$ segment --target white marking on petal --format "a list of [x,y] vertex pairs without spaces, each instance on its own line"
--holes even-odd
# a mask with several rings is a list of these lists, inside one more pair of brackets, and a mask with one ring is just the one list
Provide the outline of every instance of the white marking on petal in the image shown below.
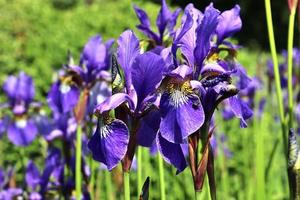
[[111,130],[109,126],[107,125],[102,127],[101,126],[100,132],[101,138],[105,138],[110,134]]
[[20,119],[16,121],[16,126],[19,128],[25,128],[27,124],[27,120],[25,119]]
[[178,107],[181,105],[185,104],[188,100],[188,97],[186,93],[180,90],[173,90],[170,94],[170,104],[175,107],[177,108]]
[[63,83],[61,83],[60,88],[59,88],[62,93],[64,94],[68,93],[71,89],[72,88],[68,85]]

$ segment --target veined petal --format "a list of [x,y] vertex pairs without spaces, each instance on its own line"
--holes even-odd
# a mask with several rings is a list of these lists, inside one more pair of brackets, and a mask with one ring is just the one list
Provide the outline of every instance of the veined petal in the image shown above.
[[196,47],[194,52],[195,58],[195,63],[196,61],[198,67],[196,72],[196,76],[198,76],[201,69],[201,68],[203,61],[209,52],[210,50],[211,45],[210,44],[212,35],[215,31],[218,24],[218,19],[220,12],[220,11],[214,8],[212,2],[205,10],[204,16],[202,20],[200,25],[197,27],[196,32],[197,37],[196,42]]
[[162,118],[161,120],[160,129],[162,136],[170,142],[175,143],[182,143],[184,139],[185,139],[200,128],[204,122],[204,112],[201,104],[200,99],[194,99],[189,96],[181,91],[177,90],[170,92],[170,94],[164,93],[161,98],[160,105],[160,109]]
[[130,91],[131,86],[132,82],[131,73],[132,64],[137,56],[140,54],[139,42],[137,38],[134,33],[130,30],[126,30],[126,31],[122,33],[117,42],[118,43],[118,47],[117,51],[118,61],[124,72],[125,78],[125,82],[127,91]]
[[15,122],[10,124],[7,131],[9,140],[14,144],[18,146],[26,146],[30,144],[35,138],[37,134],[37,128],[33,121],[31,120],[24,119],[20,119]]
[[127,148],[129,140],[129,132],[127,127],[125,123],[120,120],[116,119],[110,123],[102,126],[98,123],[97,129],[92,137],[88,143],[88,147],[92,153],[93,159],[103,163],[107,166],[108,170],[112,170],[121,160],[125,155]]
[[234,96],[229,98],[229,103],[233,112],[234,113],[236,117],[240,119],[240,126],[243,128],[247,127],[247,125],[246,120],[250,118],[253,114],[253,112],[248,105],[239,98],[236,96]]
[[135,105],[130,96],[124,93],[118,93],[111,96],[97,106],[94,112],[100,113],[100,114],[116,108],[117,107],[126,102],[128,102],[129,106],[129,108],[133,110],[135,109]]
[[175,144],[170,142],[164,138],[163,137],[161,134],[162,133],[158,133],[156,139],[157,146],[159,151],[166,162],[173,165],[177,170],[177,174],[181,172],[187,167],[187,163],[180,144]]
[[132,69],[132,82],[137,94],[138,98],[138,104],[140,104],[149,94],[153,93],[157,85],[162,79],[162,75],[164,68],[164,62],[161,56],[155,54],[150,52],[145,53],[138,56],[133,64]]
[[242,26],[242,22],[240,16],[240,7],[239,5],[235,5],[235,7],[229,10],[225,11],[220,15],[219,20],[218,27],[217,25],[216,32],[218,37],[217,42],[218,44],[222,43],[222,42],[225,38],[230,36],[239,31],[241,31],[240,30]]

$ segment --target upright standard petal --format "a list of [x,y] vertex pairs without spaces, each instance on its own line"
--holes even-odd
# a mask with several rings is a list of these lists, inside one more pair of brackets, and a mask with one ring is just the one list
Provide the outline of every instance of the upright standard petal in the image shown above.
[[118,61],[124,72],[125,78],[125,82],[127,91],[129,92],[131,87],[132,82],[131,73],[132,64],[137,56],[140,54],[139,42],[137,38],[134,33],[130,30],[126,30],[126,31],[122,33],[117,42],[118,43],[118,47],[117,52]]
[[132,69],[132,83],[136,91],[138,98],[138,105],[140,105],[145,98],[150,94],[154,92],[155,89],[158,84],[162,79],[162,75],[164,68],[164,62],[161,56],[155,54],[151,52],[147,52],[138,56],[133,64]]
[[210,4],[205,10],[204,16],[200,25],[197,27],[196,32],[197,37],[196,42],[196,47],[194,52],[195,58],[195,62],[197,63],[197,67],[196,76],[198,76],[201,69],[201,68],[203,61],[209,52],[210,50],[211,44],[211,39],[212,35],[215,31],[218,24],[218,19],[220,11],[219,11],[213,7],[213,4]]
[[31,161],[29,161],[28,165],[27,165],[25,178],[27,185],[32,189],[30,190],[35,190],[40,183],[40,174],[38,169],[36,165]]
[[167,6],[166,2],[165,0],[161,0],[161,8],[157,17],[156,24],[158,28],[160,36],[161,41],[162,40],[164,33],[165,30],[172,15],[172,14]]
[[166,162],[173,165],[177,170],[177,174],[181,172],[187,167],[187,163],[185,159],[185,157],[180,144],[175,144],[170,142],[164,138],[162,137],[161,133],[158,133],[156,139],[157,146],[159,151]]
[[88,147],[92,153],[93,159],[102,163],[107,166],[108,170],[112,170],[121,160],[125,155],[127,148],[129,140],[129,132],[127,127],[125,123],[117,119],[108,124],[102,125],[98,122],[97,128],[94,134],[88,143]]
[[218,25],[216,29],[217,37],[217,43],[219,44],[227,37],[231,36],[235,33],[241,30],[242,26],[242,22],[240,16],[240,7],[239,5],[235,5],[235,7],[230,10],[224,11],[220,16]]
[[201,127],[204,122],[204,113],[200,99],[194,98],[190,96],[179,90],[175,90],[168,93],[164,93],[161,98],[160,105],[161,116],[160,131],[163,137],[170,142],[175,143],[181,143],[190,135],[196,131]]
[[8,128],[8,137],[10,141],[14,144],[18,146],[26,146],[30,144],[35,138],[37,134],[38,131],[36,126],[32,120],[22,119],[20,119],[15,122],[10,124]]
[[104,68],[106,56],[106,46],[102,43],[102,39],[100,35],[96,35],[96,36],[91,37],[87,43],[85,45],[83,50],[81,54],[80,61],[80,65],[81,65],[85,64],[88,69],[89,70]]

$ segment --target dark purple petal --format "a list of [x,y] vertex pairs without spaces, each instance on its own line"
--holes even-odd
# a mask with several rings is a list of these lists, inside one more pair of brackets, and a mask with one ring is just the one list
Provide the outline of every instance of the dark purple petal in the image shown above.
[[218,37],[217,42],[219,44],[226,38],[241,30],[242,24],[242,22],[240,16],[240,7],[239,5],[235,5],[235,7],[230,10],[225,11],[220,15],[219,20],[218,27],[217,25],[216,32]]
[[80,61],[80,65],[81,65],[85,64],[88,69],[89,70],[98,69],[98,70],[105,67],[106,51],[106,46],[102,43],[102,39],[100,35],[96,35],[96,36],[91,37],[84,47],[84,48],[81,54]]
[[165,0],[161,0],[161,8],[158,15],[156,20],[156,24],[158,28],[160,34],[160,38],[162,39],[166,28],[168,24],[170,17],[171,19],[172,14],[167,6],[166,2]]
[[149,113],[145,116],[146,117],[141,118],[140,125],[138,132],[138,144],[145,147],[151,147],[153,143],[159,129],[160,121],[160,115],[159,111],[153,111]]
[[177,168],[177,174],[181,172],[187,167],[187,163],[181,147],[180,144],[175,144],[170,142],[164,138],[163,137],[159,132],[156,139],[158,149],[165,161]]
[[9,140],[14,144],[18,146],[26,146],[30,144],[35,138],[37,134],[38,131],[36,126],[32,120],[22,119],[20,119],[15,122],[10,124],[7,131]]
[[75,86],[66,84],[59,81],[55,83],[54,83],[51,88],[48,94],[47,100],[50,107],[55,113],[66,113],[70,111],[76,106],[79,99],[80,93],[79,89]]
[[229,103],[233,112],[234,113],[236,117],[240,119],[240,125],[242,128],[247,127],[247,125],[246,120],[250,118],[253,114],[253,112],[246,103],[241,100],[241,99],[236,96],[234,96],[229,98]]
[[32,190],[35,190],[39,184],[40,182],[40,174],[38,169],[36,165],[31,161],[29,161],[29,162],[26,169],[26,173],[25,177],[26,183]]
[[131,73],[132,64],[137,56],[140,54],[139,42],[137,38],[134,33],[130,30],[126,30],[126,31],[122,33],[117,42],[118,43],[118,47],[117,51],[118,61],[124,72],[125,78],[125,82],[127,91],[129,92],[131,87],[132,82]]
[[200,25],[197,27],[196,32],[197,37],[196,42],[196,47],[194,53],[195,57],[198,68],[197,67],[198,72],[196,72],[196,76],[198,76],[200,70],[202,65],[203,61],[209,52],[210,50],[211,45],[210,44],[212,35],[215,31],[218,24],[218,17],[220,13],[221,12],[214,8],[212,2],[205,10],[204,16]]
[[156,87],[161,80],[162,79],[162,75],[164,68],[164,62],[161,56],[155,54],[150,52],[145,53],[138,56],[133,64],[132,69],[132,83],[136,91],[138,98],[138,106],[149,94],[153,93]]
[[204,121],[204,112],[201,104],[199,99],[197,100],[190,97],[186,96],[178,91],[174,91],[176,92],[170,94],[164,93],[161,98],[160,105],[161,117],[162,117],[160,126],[160,130],[163,137],[169,141],[173,143],[182,143],[184,139],[185,139],[200,128]]
[[88,147],[92,153],[93,159],[103,163],[107,166],[108,170],[112,170],[121,160],[124,156],[127,150],[127,146],[129,141],[129,132],[127,127],[125,123],[120,120],[117,119],[111,122],[112,123],[101,126],[99,122],[97,128],[92,138],[88,141]]
[[7,116],[6,116],[1,119],[0,120],[0,139],[5,132],[6,132],[8,125],[10,121],[9,117]]
[[173,36],[174,32],[174,28],[176,25],[179,14],[180,14],[181,10],[180,8],[176,9],[172,14],[170,19],[169,20],[168,25],[167,27],[170,35]]
[[151,24],[149,18],[146,12],[142,9],[135,5],[133,6],[136,14],[141,24],[142,25],[149,28],[150,30]]
[[135,109],[135,105],[130,96],[124,93],[118,93],[111,96],[101,103],[96,107],[95,112],[102,113],[106,112],[110,110],[114,109],[122,104],[126,102],[128,102],[129,106],[129,108],[134,110]]

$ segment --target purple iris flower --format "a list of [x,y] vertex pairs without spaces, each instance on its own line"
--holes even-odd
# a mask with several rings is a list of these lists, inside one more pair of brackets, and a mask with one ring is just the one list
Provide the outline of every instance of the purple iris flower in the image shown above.
[[134,9],[137,16],[140,22],[140,24],[136,26],[140,31],[150,39],[154,41],[156,45],[161,46],[163,46],[164,40],[165,35],[172,36],[174,33],[174,28],[176,24],[177,19],[180,13],[181,9],[177,9],[172,13],[168,7],[165,0],[161,0],[161,8],[158,15],[156,21],[156,25],[158,30],[158,34],[152,30],[150,21],[148,16],[146,12],[140,8],[135,5],[134,4]]
[[9,200],[17,198],[21,196],[22,196],[23,192],[24,191],[20,188],[15,188],[9,187],[7,188],[6,186],[10,179],[11,179],[13,171],[13,169],[9,169],[7,172],[5,171],[0,167],[0,199],[3,200]]
[[80,61],[80,65],[78,66],[74,64],[71,55],[69,55],[69,63],[65,67],[65,72],[60,75],[60,79],[52,85],[51,89],[49,92],[47,100],[51,108],[57,113],[66,113],[74,109],[74,108],[78,103],[81,89],[85,90],[85,94],[86,99],[84,100],[83,105],[81,109],[85,111],[87,102],[88,100],[89,92],[95,85],[98,80],[105,80],[109,79],[110,74],[106,71],[110,68],[111,52],[111,48],[113,44],[114,40],[109,40],[105,43],[102,43],[102,39],[100,35],[95,36],[91,37],[85,46],[81,54]]
[[9,106],[12,111],[13,115],[12,119],[5,117],[1,119],[0,128],[2,133],[6,129],[8,136],[9,140],[14,144],[18,146],[26,146],[30,144],[35,138],[38,132],[36,125],[34,121],[30,116],[29,109],[30,105],[33,103],[33,99],[35,94],[34,84],[32,78],[23,72],[19,72],[21,73],[17,76],[9,76],[3,85],[3,89],[6,94],[9,102]]
[[[121,34],[118,40],[117,60],[121,67],[124,75],[124,88],[122,88],[96,107],[95,113],[99,116],[99,120],[96,131],[90,140],[88,146],[92,153],[94,159],[106,165],[109,170],[115,167],[126,154],[129,142],[131,136],[131,140],[136,140],[136,133],[129,136],[129,132],[126,123],[132,123],[132,130],[135,132],[139,125],[136,124],[141,117],[154,105],[157,98],[156,89],[161,81],[162,77],[162,73],[165,65],[163,59],[158,55],[151,52],[141,53],[138,39],[136,37],[132,31],[128,30]],[[117,119],[111,119],[108,114],[111,109],[116,109],[116,117],[119,114],[125,113],[126,117],[118,116],[123,120]],[[117,76],[113,78],[114,82],[119,77],[121,76]],[[130,159],[133,160],[134,151],[133,151]],[[132,146],[137,145],[134,141]],[[127,118],[129,115],[130,119]]]
[[27,165],[25,178],[27,186],[29,187],[31,192],[30,191],[29,199],[34,200],[38,200],[42,199],[42,196],[37,192],[38,186],[39,186],[41,182],[41,178],[40,173],[37,167],[34,163],[35,162],[29,161],[28,165]]

